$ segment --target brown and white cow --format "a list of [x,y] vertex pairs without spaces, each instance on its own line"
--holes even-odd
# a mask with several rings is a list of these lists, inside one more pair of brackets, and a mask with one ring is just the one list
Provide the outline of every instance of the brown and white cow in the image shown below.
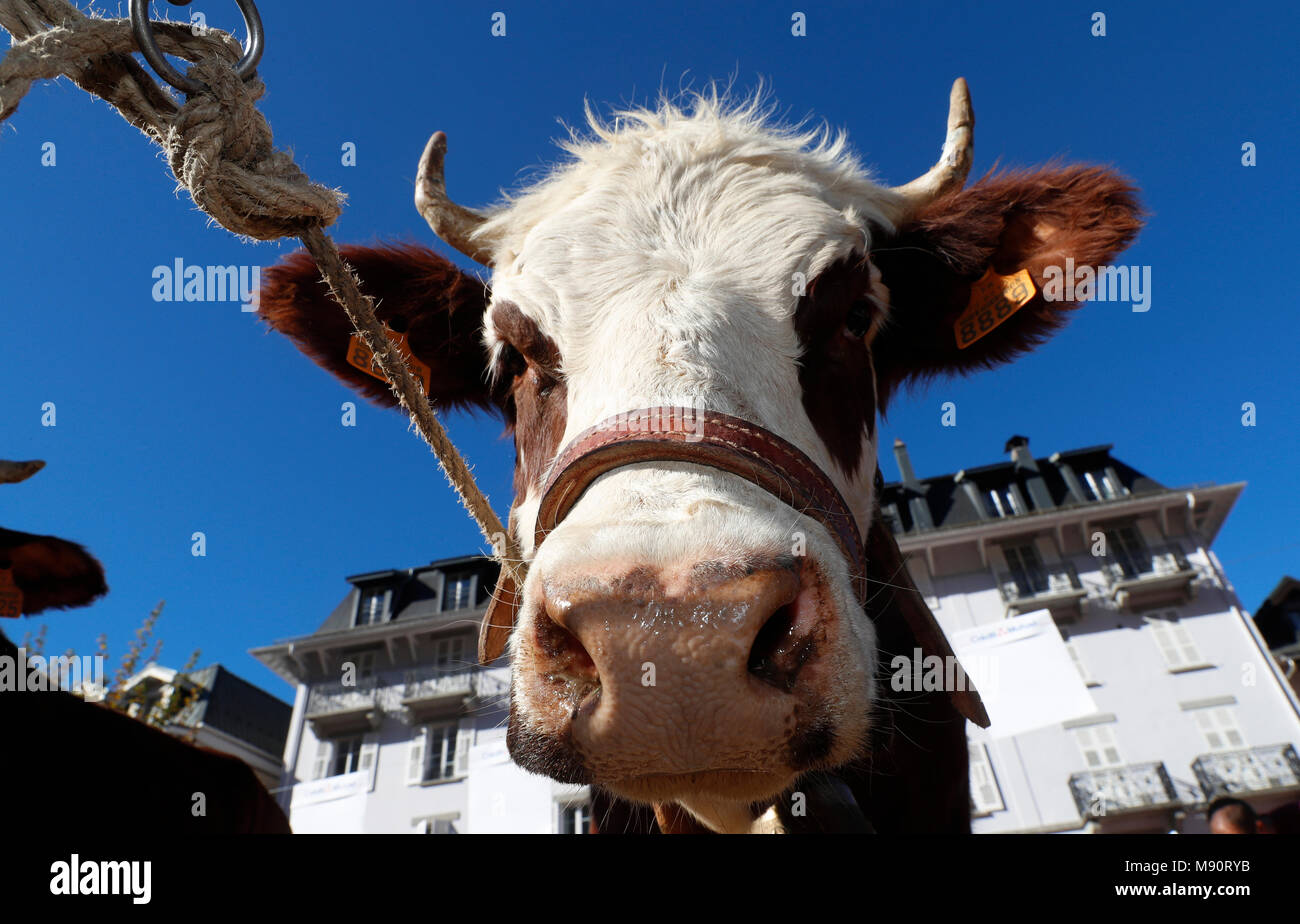
[[[768,805],[782,813],[799,786],[853,796],[876,830],[969,830],[964,718],[944,694],[895,694],[878,679],[882,653],[911,653],[928,614],[910,583],[876,505],[876,416],[908,382],[990,368],[1033,348],[1065,323],[1073,303],[1042,299],[1046,268],[1103,264],[1130,242],[1141,225],[1134,187],[1105,168],[1060,165],[988,176],[963,190],[972,157],[973,116],[964,80],[954,84],[944,153],[932,171],[899,188],[880,186],[850,153],[844,136],[775,127],[754,102],[734,106],[713,95],[621,113],[611,126],[589,116],[591,136],[564,144],[570,158],[547,177],[482,215],[448,200],[442,176],[445,137],[435,134],[422,161],[416,202],[442,239],[492,270],[488,286],[420,246],[354,247],[345,251],[383,320],[407,333],[410,348],[431,370],[429,394],[437,408],[489,408],[512,427],[517,453],[511,527],[531,564],[509,642],[514,664],[509,746],[518,764],[561,780],[594,784],[604,799],[655,807],[660,829],[748,830]],[[796,446],[832,479],[864,536],[872,591],[865,608],[853,592],[849,565],[825,526],[741,477],[690,461],[629,463],[596,478],[540,546],[534,541],[539,500],[558,453],[580,433],[613,415],[648,407],[691,407],[748,421]],[[376,403],[393,405],[387,386],[344,361],[351,328],[302,254],[271,270],[261,301],[262,316],[323,366]],[[1025,270],[1036,286],[1024,307],[980,320],[983,336],[959,349],[956,327],[989,269],[1004,278]],[[970,698],[957,704],[972,719],[981,711]]]

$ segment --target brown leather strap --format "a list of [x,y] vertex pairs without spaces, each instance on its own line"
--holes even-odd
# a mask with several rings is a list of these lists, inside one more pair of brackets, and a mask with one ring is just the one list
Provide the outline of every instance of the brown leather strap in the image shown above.
[[754,484],[827,527],[845,557],[859,602],[865,603],[867,592],[863,546],[854,517],[839,492],[820,468],[793,444],[762,428],[733,416],[678,407],[656,407],[629,412],[607,419],[577,436],[557,457],[538,510],[535,538],[536,546],[562,521],[591,483],[605,473],[631,464],[668,461],[693,463],[729,472]]

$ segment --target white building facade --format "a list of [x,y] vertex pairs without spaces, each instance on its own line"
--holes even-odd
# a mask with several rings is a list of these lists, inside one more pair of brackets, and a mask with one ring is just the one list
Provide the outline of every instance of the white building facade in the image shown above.
[[509,760],[505,741],[510,667],[505,659],[481,668],[476,657],[478,628],[498,573],[494,562],[477,556],[436,562],[409,570],[376,572],[350,577],[351,591],[316,633],[255,650],[253,654],[298,688],[285,753],[281,798],[295,833],[585,833],[591,816],[589,791],[525,772]]
[[902,480],[883,486],[882,504],[915,582],[948,635],[1034,611],[1048,609],[1097,708],[1095,714],[1001,739],[968,724],[974,832],[1197,832],[1206,830],[1204,808],[1211,799],[1227,793],[1247,800],[1261,813],[1300,796],[1300,707],[1210,547],[1244,486],[1239,484],[1167,488],[1112,457],[1106,445],[1034,459],[1023,437],[1012,438],[1009,462],[918,480],[903,443],[894,444]]

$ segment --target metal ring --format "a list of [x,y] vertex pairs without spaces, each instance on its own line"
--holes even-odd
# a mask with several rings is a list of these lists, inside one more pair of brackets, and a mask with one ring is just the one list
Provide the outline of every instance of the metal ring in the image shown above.
[[[180,73],[166,59],[156,42],[148,15],[149,0],[130,0],[130,16],[133,33],[140,51],[157,74],[170,85],[187,94],[194,94],[203,89],[204,85]],[[242,57],[236,66],[236,74],[245,81],[253,75],[264,50],[264,33],[259,13],[253,0],[236,0],[242,14],[249,38]],[[173,6],[187,6],[192,0],[168,0]]]

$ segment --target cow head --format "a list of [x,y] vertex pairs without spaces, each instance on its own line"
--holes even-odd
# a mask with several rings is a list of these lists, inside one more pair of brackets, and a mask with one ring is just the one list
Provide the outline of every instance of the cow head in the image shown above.
[[[875,519],[876,418],[896,390],[909,381],[991,367],[1034,347],[1063,324],[1074,304],[1041,298],[1046,267],[1103,263],[1129,243],[1140,225],[1133,188],[1106,169],[1058,166],[987,177],[964,190],[974,125],[964,80],[953,89],[947,139],[937,167],[902,188],[878,185],[849,153],[844,137],[775,128],[753,104],[730,108],[716,97],[622,113],[611,127],[591,118],[592,137],[568,142],[569,162],[491,212],[479,215],[448,200],[442,176],[445,137],[435,134],[422,160],[417,203],[441,238],[492,269],[487,288],[430,251],[408,246],[345,249],[382,319],[407,333],[410,348],[430,369],[434,407],[480,407],[498,411],[513,430],[517,452],[511,529],[531,563],[510,642],[514,673],[509,738],[512,755],[524,767],[572,782],[592,782],[637,803],[678,803],[714,830],[737,828],[806,771],[841,766],[866,749],[876,693],[877,632],[852,592],[847,561],[821,523],[740,477],[692,462],[634,462],[599,476],[539,546],[533,535],[542,488],[562,447],[597,422],[639,407],[683,406],[742,418],[796,446],[833,480],[866,537]],[[261,314],[324,366],[378,403],[394,404],[386,387],[343,361],[351,328],[302,254],[269,272]],[[961,349],[954,328],[988,270],[1005,277],[1025,270],[1036,285],[1031,301]]]

